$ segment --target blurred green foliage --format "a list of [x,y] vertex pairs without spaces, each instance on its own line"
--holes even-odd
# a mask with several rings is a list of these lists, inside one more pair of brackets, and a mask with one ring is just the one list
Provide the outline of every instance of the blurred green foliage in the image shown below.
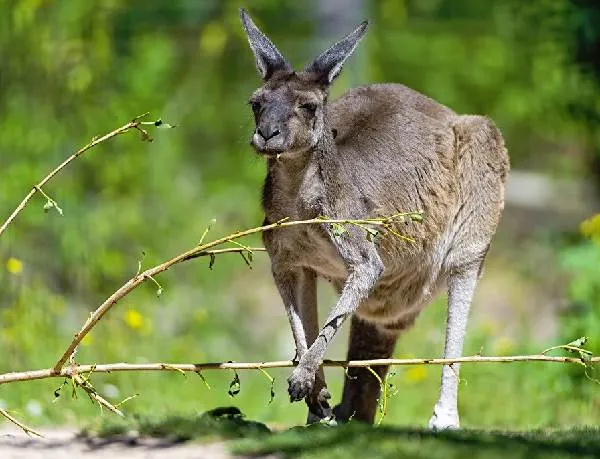
[[408,2],[385,0],[377,3],[380,7],[374,12],[377,22],[372,31],[371,52],[372,76],[377,80],[400,81],[429,95],[460,112],[488,114],[498,123],[507,139],[513,167],[548,168],[559,174],[581,173],[583,164],[564,152],[574,146],[587,148],[600,144],[600,138],[593,122],[578,114],[591,106],[595,112],[600,108],[600,95],[596,81],[580,67],[574,64],[573,53],[576,46],[574,30],[581,14],[568,0],[543,0],[523,2],[518,0],[494,0],[488,1],[468,0],[457,2],[434,0]]
[[[0,239],[0,371],[12,371],[51,366],[89,313],[137,270],[138,261],[149,267],[194,245],[213,217],[217,219],[210,236],[261,224],[259,201],[264,164],[246,145],[253,127],[246,99],[259,82],[238,17],[239,1],[148,0],[144,2],[11,0],[0,16],[0,219],[5,219],[34,183],[77,148],[145,111],[179,127],[155,133],[153,143],[140,142],[136,132],[121,136],[86,153],[44,188],[65,213],[43,212],[44,201],[37,196]],[[589,28],[585,5],[567,0],[364,0],[362,14],[372,19],[372,27],[356,54],[356,64],[343,74],[332,91],[337,96],[355,82],[397,81],[413,87],[457,110],[491,115],[504,132],[514,167],[530,168],[584,178],[595,151],[600,151],[600,134],[593,116],[600,108],[598,78],[575,51],[598,35],[574,33]],[[77,358],[82,362],[248,360],[292,357],[293,349],[280,301],[270,280],[267,258],[258,259],[252,272],[236,256],[221,256],[212,271],[203,258],[160,276],[165,292],[157,300],[154,285],[144,286],[113,310],[82,345]],[[517,365],[508,369],[477,369],[468,377],[483,388],[493,379],[496,393],[509,399],[512,386],[527,390],[528,405],[512,400],[510,410],[490,404],[488,392],[476,393],[464,402],[466,423],[528,425],[584,422],[595,416],[587,401],[569,399],[569,389],[558,376],[550,385],[562,398],[545,393],[547,374]],[[198,380],[174,375],[130,375],[107,378],[119,387],[121,398],[139,391],[144,395],[130,402],[132,409],[167,412],[193,406],[203,409],[227,403],[226,389],[231,375],[211,375],[211,393]],[[245,2],[257,21],[297,68],[318,52],[316,2],[255,0]],[[61,410],[49,406],[57,380],[1,387],[0,398],[16,408],[42,398],[46,419],[74,421],[75,416],[95,414],[95,407],[60,396]],[[401,371],[405,397],[390,422],[425,422],[436,395],[437,373],[427,369]],[[240,403],[252,417],[279,422],[302,422],[304,407],[290,404],[280,395],[268,406],[268,384],[260,374],[242,381]],[[438,303],[400,344],[403,351],[435,356],[442,350],[440,337],[430,338],[428,329],[442,330],[443,309]],[[493,338],[477,329],[469,339],[469,352],[476,352]],[[591,279],[593,266],[578,259],[574,264]],[[277,374],[278,395],[285,393],[283,372]],[[511,350],[529,349],[528,336]]]
[[[587,347],[596,354],[600,353],[600,295],[600,278],[599,274],[600,260],[600,213],[582,222],[580,230],[583,238],[576,243],[566,246],[561,253],[562,268],[571,276],[568,286],[569,299],[571,304],[562,318],[564,336],[574,336],[579,333],[593,338]],[[585,385],[585,381],[581,381],[581,375],[577,373],[576,380]]]

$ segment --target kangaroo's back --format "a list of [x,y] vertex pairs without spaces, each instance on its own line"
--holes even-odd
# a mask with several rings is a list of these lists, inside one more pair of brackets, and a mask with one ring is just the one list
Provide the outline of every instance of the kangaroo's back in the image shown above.
[[350,89],[339,98],[329,104],[329,114],[332,126],[341,129],[338,133],[338,139],[351,134],[351,127],[357,128],[370,126],[379,119],[389,115],[401,113],[410,118],[413,113],[419,113],[430,119],[444,123],[456,115],[454,111],[436,101],[413,89],[400,84],[371,84]]
[[402,85],[394,84],[378,84],[351,89],[329,106],[330,123],[335,136],[337,154],[335,159],[338,179],[347,183],[346,189],[355,188],[355,193],[337,198],[354,200],[359,196],[369,196],[371,213],[385,215],[408,210],[423,210],[425,217],[422,225],[401,226],[400,231],[418,241],[412,245],[393,240],[383,241],[382,250],[396,263],[411,253],[419,256],[440,249],[438,241],[448,232],[452,233],[459,209],[477,207],[484,209],[486,217],[476,223],[487,236],[494,231],[503,205],[503,188],[508,162],[501,135],[490,120],[477,116],[462,116],[428,97]]

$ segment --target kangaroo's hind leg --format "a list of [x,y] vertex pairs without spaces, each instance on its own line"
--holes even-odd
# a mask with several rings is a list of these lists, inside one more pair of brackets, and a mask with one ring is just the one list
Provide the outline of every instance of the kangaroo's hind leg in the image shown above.
[[[376,377],[366,368],[349,368],[344,386],[342,402],[334,408],[335,419],[342,422],[352,419],[370,423],[374,422],[380,391],[380,385]],[[360,360],[390,358],[394,351],[398,334],[397,330],[388,330],[378,325],[367,322],[353,315],[352,320],[347,359],[352,360]],[[388,370],[388,366],[375,366],[371,367],[383,381]]]
[[[461,188],[459,195],[460,208],[454,218],[454,226],[456,230],[449,256],[450,264],[447,277],[448,287],[448,311],[444,357],[452,359],[462,355],[464,341],[470,307],[477,283],[487,251],[496,229],[504,204],[504,185],[509,166],[508,158],[501,134],[492,122],[486,118],[478,116],[460,116],[454,126],[457,142]],[[459,428],[459,420],[457,401],[459,364],[443,365],[440,394],[429,423],[430,428],[436,429]]]
[[[444,358],[449,359],[461,357],[470,307],[480,271],[480,266],[475,265],[451,274],[448,280],[448,312]],[[439,398],[434,408],[433,415],[429,422],[429,427],[435,430],[459,428],[459,417],[457,405],[459,374],[459,364],[443,365]]]

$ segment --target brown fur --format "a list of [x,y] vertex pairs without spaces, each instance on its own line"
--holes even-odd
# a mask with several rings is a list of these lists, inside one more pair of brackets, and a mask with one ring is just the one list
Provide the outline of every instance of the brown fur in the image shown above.
[[[391,357],[398,333],[412,324],[422,309],[451,275],[480,268],[503,209],[505,177],[510,165],[501,134],[488,118],[462,115],[413,90],[398,84],[377,84],[352,89],[335,102],[327,103],[329,84],[339,70],[336,63],[345,59],[364,31],[359,29],[332,47],[303,72],[293,72],[284,59],[269,69],[269,59],[256,63],[270,78],[251,96],[257,129],[252,141],[256,150],[267,157],[267,174],[262,198],[267,224],[284,218],[307,219],[323,215],[331,218],[356,219],[393,215],[399,212],[423,210],[423,223],[408,221],[396,224],[397,231],[416,240],[412,244],[388,234],[377,245],[367,240],[363,230],[351,226],[344,235],[335,235],[327,225],[291,227],[264,234],[264,242],[271,258],[274,277],[289,313],[301,363],[290,378],[290,394],[293,400],[306,396],[312,414],[322,418],[328,411],[328,403],[322,398],[324,382],[311,383],[330,339],[346,317],[353,314],[348,359]],[[297,278],[301,270],[333,281],[342,295],[319,333],[314,316],[298,298],[304,288]],[[358,378],[347,380],[342,403],[336,412],[339,417],[372,421],[379,391],[373,377],[362,370],[351,371]],[[304,319],[312,314],[312,325],[294,326],[294,311],[300,310]],[[255,54],[257,46],[252,40],[253,24],[244,23]],[[383,376],[388,369],[379,366],[378,371]],[[337,51],[341,57],[330,62]],[[264,54],[277,52],[268,48]]]
[[[287,217],[294,219],[309,219],[323,214],[324,209],[312,201],[322,199],[321,191],[331,190],[332,207],[342,206],[338,218],[368,218],[422,209],[425,217],[421,223],[409,221],[395,227],[400,233],[416,240],[415,244],[405,242],[387,234],[379,243],[379,252],[386,269],[369,298],[389,298],[394,292],[401,291],[401,305],[378,306],[369,308],[362,307],[356,312],[365,318],[384,322],[400,320],[405,310],[422,307],[424,289],[437,286],[437,277],[459,264],[483,257],[498,222],[503,204],[503,186],[508,168],[508,158],[499,132],[490,120],[476,116],[460,116],[432,100],[403,86],[387,84],[367,86],[351,90],[327,107],[331,128],[336,130],[335,149],[330,152],[312,152],[293,159],[269,159],[263,201],[267,223]],[[348,270],[324,229],[313,227],[298,227],[265,234],[267,246],[281,258],[289,257],[294,266],[308,267],[327,279],[345,280]],[[443,242],[443,233],[457,226],[465,229],[454,236],[443,263],[436,251]],[[331,179],[319,184],[319,168],[326,168]]]

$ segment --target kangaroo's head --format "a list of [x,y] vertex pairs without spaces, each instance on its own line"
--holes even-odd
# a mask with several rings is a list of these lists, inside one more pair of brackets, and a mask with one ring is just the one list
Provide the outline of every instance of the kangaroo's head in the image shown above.
[[276,156],[287,152],[294,153],[310,151],[326,133],[325,108],[329,88],[334,79],[338,76],[345,61],[351,54],[367,30],[367,22],[361,23],[354,31],[322,53],[311,63],[301,71],[295,72],[273,43],[260,31],[245,10],[240,9],[241,18],[250,46],[255,56],[257,70],[265,83],[252,94],[249,101],[255,118],[255,129],[250,143],[257,152],[266,156]]

